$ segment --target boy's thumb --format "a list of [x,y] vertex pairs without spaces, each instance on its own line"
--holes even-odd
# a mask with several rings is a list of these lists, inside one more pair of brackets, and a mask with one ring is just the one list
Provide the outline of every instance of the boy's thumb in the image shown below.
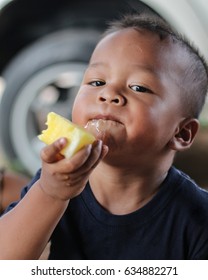
[[41,158],[44,162],[51,163],[55,162],[63,158],[64,157],[60,154],[61,150],[65,147],[67,143],[67,139],[65,138],[60,138],[51,144],[47,146],[42,149],[40,154]]

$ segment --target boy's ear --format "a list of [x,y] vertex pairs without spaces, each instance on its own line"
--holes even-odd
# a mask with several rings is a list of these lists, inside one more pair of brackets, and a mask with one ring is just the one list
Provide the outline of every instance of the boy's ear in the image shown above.
[[197,119],[193,118],[189,118],[182,121],[177,128],[175,134],[171,140],[170,139],[169,146],[170,148],[177,151],[183,151],[187,149],[191,146],[193,142],[197,132],[199,128],[199,122]]

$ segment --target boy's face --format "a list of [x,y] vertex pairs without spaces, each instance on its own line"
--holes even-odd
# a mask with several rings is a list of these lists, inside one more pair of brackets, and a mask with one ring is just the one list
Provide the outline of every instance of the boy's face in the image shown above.
[[170,73],[179,67],[176,62],[177,53],[168,41],[161,42],[158,36],[150,32],[142,30],[140,32],[131,28],[108,35],[97,46],[91,58],[89,66],[84,76],[83,81],[74,104],[72,121],[86,127],[98,138],[102,139],[109,147],[109,154],[116,156],[121,162],[124,155],[130,158],[132,163],[135,164],[134,158],[151,160],[155,157],[162,155],[167,149],[168,145],[175,133],[179,124],[183,117],[180,102],[177,75],[171,76]]

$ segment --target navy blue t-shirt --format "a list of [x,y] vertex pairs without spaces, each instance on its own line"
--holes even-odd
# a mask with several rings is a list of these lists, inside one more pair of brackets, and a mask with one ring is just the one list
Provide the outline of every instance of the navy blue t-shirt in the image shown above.
[[[134,212],[126,215],[113,215],[103,208],[96,200],[92,192],[89,183],[80,195],[71,200],[68,207],[54,231],[51,237],[51,251],[48,259],[72,259],[76,260],[81,259],[101,259],[156,260],[184,260],[189,259],[196,260],[201,259],[208,260],[208,192],[200,188],[185,174],[173,167],[169,171],[165,180],[162,184],[158,193],[145,206]],[[39,178],[40,170],[29,185],[22,192],[23,197],[37,178]],[[8,210],[15,206],[12,204]]]

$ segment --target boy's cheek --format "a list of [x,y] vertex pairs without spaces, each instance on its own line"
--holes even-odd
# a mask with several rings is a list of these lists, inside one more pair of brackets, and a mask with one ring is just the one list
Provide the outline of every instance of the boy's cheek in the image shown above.
[[79,99],[75,100],[72,110],[72,122],[79,125],[84,126],[85,126],[88,120],[85,116],[87,111],[87,107],[84,102],[81,99],[77,98]]
[[88,120],[87,116],[91,114],[89,113],[92,111],[94,111],[93,107],[96,106],[95,95],[91,93],[90,95],[89,91],[79,91],[75,99],[72,110],[72,122],[85,126]]

